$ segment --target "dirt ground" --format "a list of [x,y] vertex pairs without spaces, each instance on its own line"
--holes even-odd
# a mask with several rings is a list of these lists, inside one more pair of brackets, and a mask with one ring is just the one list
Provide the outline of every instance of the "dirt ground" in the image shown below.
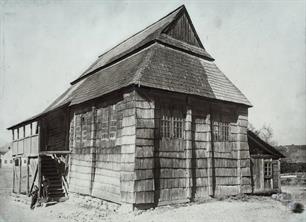
[[[10,194],[11,190],[11,170],[0,168],[0,222],[19,222],[36,221],[49,222],[53,221],[57,222],[68,221],[158,221],[173,221],[177,222],[184,221],[233,221],[238,222],[251,221],[283,222],[287,221],[292,222],[302,222],[306,221],[306,210],[301,214],[292,213],[286,205],[269,197],[256,197],[256,196],[240,198],[230,198],[220,201],[214,200],[204,203],[195,203],[176,206],[167,206],[145,211],[136,211],[128,213],[122,212],[115,207],[111,207],[105,204],[98,209],[85,204],[90,200],[85,198],[83,202],[78,199],[71,198],[67,201],[46,207],[39,207],[34,210],[30,210],[27,204],[20,202],[16,202]],[[291,193],[295,200],[301,202],[306,206],[306,192],[305,187],[295,186],[287,186],[282,188],[283,191]]]

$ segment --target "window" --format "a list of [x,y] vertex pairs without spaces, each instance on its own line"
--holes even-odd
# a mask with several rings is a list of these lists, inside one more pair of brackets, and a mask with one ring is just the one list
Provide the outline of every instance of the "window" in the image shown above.
[[24,164],[28,163],[27,162],[26,158],[25,160],[24,158]]
[[10,164],[12,164],[12,160],[10,160]]
[[229,133],[230,131],[230,126],[228,122],[218,121],[214,121],[213,124],[213,131],[214,141],[218,142],[222,142],[229,141],[230,139]]
[[7,160],[4,160],[4,164],[7,164]]
[[269,178],[272,177],[272,162],[270,161],[265,161],[264,164],[264,174],[265,178]]
[[181,111],[177,108],[171,108],[173,109],[167,108],[162,108],[161,111],[160,130],[160,134],[162,138],[179,138],[179,139],[183,138],[184,126],[184,119],[182,111]]
[[90,135],[91,125],[92,117],[90,112],[87,112],[80,115],[80,124],[81,128],[80,133],[80,138],[81,146],[84,147],[90,146]]
[[111,106],[103,108],[101,108],[101,116],[99,121],[98,119],[99,125],[100,123],[101,135],[101,139],[104,140],[113,139],[111,140],[116,139],[117,125],[117,120],[116,105],[111,105]]

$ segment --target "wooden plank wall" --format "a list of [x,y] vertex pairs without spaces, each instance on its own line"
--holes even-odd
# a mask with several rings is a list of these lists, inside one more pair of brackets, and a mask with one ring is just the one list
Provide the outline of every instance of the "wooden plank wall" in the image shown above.
[[209,180],[212,181],[213,177],[212,173],[212,169],[208,167],[208,157],[212,155],[211,146],[211,141],[209,105],[208,103],[199,102],[198,100],[191,100],[192,108],[192,129],[193,151],[193,173],[193,192],[192,196],[195,200],[199,200],[207,198],[210,192],[213,188],[209,182]]
[[[70,180],[69,190],[73,192],[84,194],[91,195],[91,176],[92,170],[91,168],[93,159],[92,158],[92,154],[94,150],[91,146],[90,139],[90,122],[89,122],[92,117],[92,113],[90,107],[86,108],[83,107],[72,111],[70,126],[70,150],[72,151],[71,155],[70,164],[69,180]],[[81,122],[81,118],[83,117],[86,123],[82,133]]]
[[248,118],[248,109],[243,107],[237,107],[236,112],[236,113],[238,117],[237,128],[238,128],[236,136],[237,140],[236,147],[233,149],[237,151],[238,157],[238,168],[237,166],[240,189],[239,192],[242,193],[251,193],[252,191],[251,183],[250,160],[250,155],[247,136]]
[[[70,171],[69,175],[70,181],[70,191],[89,195],[119,203],[134,203],[135,197],[134,191],[135,167],[135,110],[134,93],[124,93],[123,99],[108,98],[96,102],[91,106],[87,104],[80,108],[76,108],[72,112],[70,127],[70,135],[69,144],[72,151],[70,163]],[[105,131],[102,127],[103,110],[111,108],[115,107],[115,113],[116,119],[111,122],[112,128],[116,127],[116,134],[114,138],[102,138]],[[83,125],[81,123],[83,117]]]
[[[213,103],[193,97],[186,100],[186,97],[172,94],[162,93],[158,91],[152,90],[148,92],[138,90],[136,100],[136,143],[135,178],[136,204],[151,203],[159,204],[163,202],[173,203],[179,200],[183,201],[188,199],[195,200],[205,199],[210,195],[220,196],[229,195],[234,195],[240,192],[251,192],[250,161],[246,132],[247,128],[247,109],[242,109],[238,106],[230,104]],[[177,150],[170,152],[160,143],[159,132],[159,127],[160,109],[159,104],[164,101],[174,104],[183,103],[186,108],[185,131],[185,148],[182,153]],[[226,142],[211,142],[211,113],[218,113],[224,119],[230,123],[230,141]],[[190,122],[191,126],[187,127]],[[174,161],[175,157],[178,161]]]
[[156,126],[155,115],[155,105],[153,99],[147,97],[147,94],[143,94],[144,92],[140,90],[135,91],[135,103],[136,125],[135,131],[136,136],[135,159],[135,204],[153,204],[154,202],[155,187],[154,182],[154,157],[155,135]]
[[68,120],[66,116],[68,112],[64,109],[60,109],[53,112],[52,112],[45,117],[43,118],[42,123],[41,147],[41,151],[52,151],[67,150],[68,148],[66,145],[67,125],[66,125]]
[[174,38],[188,43],[192,45],[194,45],[200,47],[200,46],[197,39],[196,40],[195,34],[192,29],[187,18],[186,14],[183,14],[178,20],[174,26],[167,32],[167,34]]

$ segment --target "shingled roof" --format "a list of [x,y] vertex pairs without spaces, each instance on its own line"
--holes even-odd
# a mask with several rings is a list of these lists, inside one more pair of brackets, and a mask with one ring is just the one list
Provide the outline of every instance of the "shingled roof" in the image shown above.
[[41,115],[64,105],[76,105],[112,92],[131,85],[143,86],[193,95],[251,106],[250,102],[247,99],[231,81],[217,68],[211,55],[206,51],[195,30],[187,11],[185,7],[181,6],[166,16],[119,44],[100,56],[81,76],[72,82],[70,88],[58,98],[46,109],[39,115]]
[[248,143],[251,157],[256,157],[269,156],[272,158],[283,158],[286,157],[272,146],[266,142],[261,139],[260,137],[250,130],[248,130],[247,133],[248,139]]

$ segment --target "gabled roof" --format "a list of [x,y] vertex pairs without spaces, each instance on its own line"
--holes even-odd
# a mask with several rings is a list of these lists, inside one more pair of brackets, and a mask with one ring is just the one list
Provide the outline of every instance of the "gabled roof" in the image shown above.
[[[206,51],[195,30],[187,11],[185,7],[181,6],[163,18],[119,44],[100,56],[79,78],[72,82],[70,88],[59,97],[46,109],[41,113],[25,121],[30,121],[38,118],[42,115],[60,107],[79,104],[84,102],[132,85],[150,87],[165,90],[193,95],[251,106],[251,104],[247,99],[221,71],[216,66],[213,59]],[[8,128],[10,129],[22,123],[20,123]]]
[[271,156],[271,158],[284,158],[285,156],[268,143],[264,141],[258,136],[253,132],[250,130],[249,129],[247,133],[248,139],[248,143],[251,157],[262,156]]
[[167,15],[156,22],[117,45],[101,55],[99,57],[81,76],[71,83],[74,84],[85,76],[92,74],[95,71],[111,63],[116,61],[121,58],[128,55],[138,49],[140,49],[148,44],[158,40],[163,41],[164,39],[160,37],[163,33],[168,32],[169,28],[173,26],[182,16],[186,16],[189,21],[191,27],[195,34],[196,41],[198,41],[199,48],[198,49],[207,59],[214,60],[205,50],[199,38],[196,33],[184,4]]

